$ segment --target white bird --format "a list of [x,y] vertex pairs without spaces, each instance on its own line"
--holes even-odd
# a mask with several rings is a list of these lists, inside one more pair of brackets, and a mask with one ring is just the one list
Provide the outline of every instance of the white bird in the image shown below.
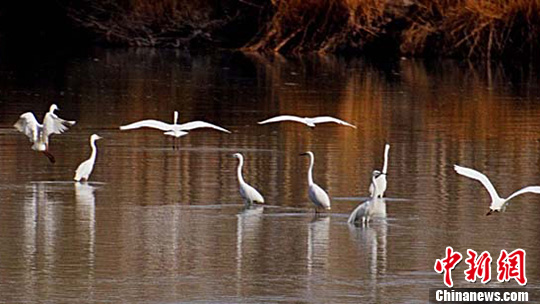
[[181,124],[177,124],[178,118],[178,112],[174,110],[174,119],[173,124],[169,124],[164,122],[151,119],[135,122],[124,126],[120,126],[120,130],[128,130],[142,128],[144,127],[158,129],[164,131],[164,135],[172,136],[178,138],[188,134],[188,131],[195,129],[202,128],[211,128],[228,133],[232,133],[228,130],[213,124],[202,121],[194,121]]
[[53,164],[55,162],[55,158],[49,151],[49,136],[53,134],[60,134],[66,131],[71,126],[75,125],[76,121],[68,121],[60,118],[53,112],[59,109],[56,104],[52,104],[49,109],[49,111],[44,115],[43,124],[39,123],[32,112],[27,112],[22,114],[19,119],[14,125],[16,129],[27,136],[33,144],[31,149],[44,153]]
[[529,186],[517,191],[512,194],[507,198],[501,198],[498,194],[494,187],[487,177],[487,176],[476,170],[464,167],[458,165],[454,165],[455,171],[459,174],[481,182],[488,192],[491,197],[490,211],[485,215],[489,215],[495,212],[501,212],[505,210],[506,205],[508,201],[517,196],[522,194],[529,193],[533,193],[540,194],[540,186]]
[[331,209],[330,199],[327,193],[319,186],[313,182],[312,172],[314,164],[314,154],[310,151],[303,153],[299,155],[305,156],[303,155],[309,155],[310,159],[310,164],[308,172],[308,185],[309,183],[308,193],[310,200],[314,203],[316,208],[316,212],[318,212],[318,208],[321,208],[329,210]]
[[374,187],[374,191],[371,195],[371,198],[367,201],[357,206],[350,215],[347,222],[350,224],[352,224],[358,221],[362,221],[362,225],[366,225],[371,219],[374,215],[378,215],[381,217],[386,217],[386,209],[385,204],[383,199],[378,197],[376,194],[378,191],[377,179],[381,174],[378,170],[374,170],[372,174],[372,184]]
[[264,203],[264,199],[262,195],[253,187],[246,183],[243,178],[242,171],[244,159],[242,154],[236,153],[232,155],[240,161],[237,168],[237,175],[240,186],[240,193],[246,204],[250,205],[254,203]]
[[[386,176],[387,178],[388,156],[390,145],[386,143],[385,147],[384,158],[384,162],[382,172],[375,170],[374,173],[377,172],[378,174],[374,181],[370,184],[369,193],[370,191],[370,196],[374,197],[373,196],[382,198],[387,187],[387,181]],[[376,188],[375,186],[376,183]]]
[[307,117],[301,118],[301,117],[290,115],[280,115],[257,123],[260,124],[272,123],[276,122],[289,121],[297,122],[305,124],[310,127],[315,127],[315,124],[322,123],[336,123],[342,125],[348,126],[356,129],[356,126],[339,119],[333,117],[327,116],[311,117],[313,118]]
[[78,167],[75,172],[74,180],[78,182],[83,181],[87,181],[93,169],[96,158],[97,152],[96,141],[103,138],[96,134],[92,134],[90,138],[90,143],[92,151],[91,154],[90,158],[81,163]]

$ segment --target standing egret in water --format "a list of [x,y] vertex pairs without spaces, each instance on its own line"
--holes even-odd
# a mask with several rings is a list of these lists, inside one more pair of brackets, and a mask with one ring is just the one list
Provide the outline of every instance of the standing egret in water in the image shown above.
[[14,125],[16,129],[27,136],[33,144],[31,148],[36,151],[42,152],[52,163],[55,163],[55,158],[49,151],[49,136],[53,134],[60,134],[66,131],[71,126],[75,125],[76,121],[68,121],[60,118],[53,112],[60,109],[55,104],[51,104],[49,111],[44,115],[43,124],[39,123],[32,112],[27,112],[22,114],[19,119]]
[[378,197],[375,193],[378,193],[378,185],[376,181],[381,174],[378,170],[374,170],[372,174],[372,184],[375,190],[372,192],[370,200],[363,203],[356,207],[349,217],[347,222],[350,224],[361,221],[362,225],[366,225],[371,219],[378,211],[380,209],[384,210],[384,212],[378,212],[386,214],[385,207],[383,208],[376,208],[380,205],[384,203],[383,199]]
[[232,155],[240,161],[237,168],[237,177],[239,182],[240,188],[240,193],[246,205],[250,205],[254,203],[264,203],[264,199],[262,195],[253,187],[246,183],[243,178],[242,171],[244,160],[243,155],[239,153],[236,153]]
[[[232,133],[228,130],[213,124],[202,121],[194,121],[181,124],[177,124],[178,118],[178,112],[174,110],[174,119],[173,124],[169,124],[164,122],[151,119],[135,122],[124,126],[120,126],[120,130],[128,130],[142,128],[144,127],[158,129],[164,131],[164,135],[173,136],[176,144],[176,139],[188,134],[188,131],[195,129],[202,128],[212,128],[223,132]],[[173,148],[177,145],[175,144]]]
[[501,198],[498,194],[494,187],[487,177],[487,176],[476,170],[456,165],[454,166],[455,171],[459,174],[478,181],[481,182],[488,192],[491,197],[490,211],[485,215],[490,215],[494,212],[501,212],[505,210],[506,205],[508,201],[517,196],[522,194],[529,193],[533,193],[540,194],[540,186],[529,186],[517,191],[512,194],[507,198]]
[[314,128],[315,124],[322,123],[336,123],[342,125],[348,126],[356,129],[356,126],[342,120],[332,117],[328,116],[312,117],[313,118],[307,117],[301,118],[301,117],[290,115],[281,115],[257,123],[262,124],[278,122],[287,121],[297,122],[305,124],[310,127]]
[[83,181],[87,181],[93,169],[94,164],[96,159],[97,149],[95,141],[103,138],[96,134],[92,134],[90,138],[90,143],[92,150],[90,158],[85,161],[81,163],[75,172],[75,175],[74,180],[78,182]]
[[313,182],[313,178],[312,174],[314,163],[314,154],[310,151],[300,154],[302,156],[308,155],[310,158],[310,164],[308,172],[308,185],[309,183],[308,194],[310,199],[315,205],[315,211],[318,212],[318,209],[321,208],[329,210],[331,209],[330,203],[330,199],[327,193],[319,186]]
[[388,155],[390,147],[390,145],[386,143],[385,147],[384,158],[384,162],[382,172],[376,170],[372,173],[377,173],[377,175],[374,181],[372,179],[372,182],[369,189],[370,195],[373,197],[377,197],[382,198],[387,187],[387,181],[386,177],[387,175],[388,159]]

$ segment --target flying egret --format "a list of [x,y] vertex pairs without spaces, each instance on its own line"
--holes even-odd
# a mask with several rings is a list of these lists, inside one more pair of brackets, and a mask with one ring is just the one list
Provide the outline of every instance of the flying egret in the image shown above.
[[55,158],[49,151],[49,136],[53,134],[60,134],[66,131],[71,126],[75,125],[76,121],[70,121],[59,118],[54,112],[55,110],[59,110],[56,104],[52,104],[49,109],[49,111],[44,115],[43,124],[39,123],[32,112],[27,112],[22,114],[19,119],[14,125],[17,130],[26,135],[33,144],[31,148],[36,151],[42,152],[46,156],[47,156],[51,163],[55,163]]
[[[375,170],[374,173],[377,171],[378,175],[375,179],[370,185],[369,191],[371,196],[373,197],[373,196],[382,198],[387,187],[387,181],[386,177],[387,175],[388,159],[388,155],[390,147],[390,146],[391,145],[387,144],[385,145],[384,162],[382,172]],[[375,186],[376,183],[376,188]]]
[[350,215],[347,222],[351,224],[358,221],[362,221],[362,225],[366,225],[370,221],[372,217],[378,213],[386,214],[386,209],[384,205],[384,200],[376,195],[378,192],[378,188],[377,178],[380,178],[381,172],[375,169],[372,173],[372,184],[374,189],[369,200],[357,206],[354,210]]
[[305,124],[310,127],[315,127],[315,124],[322,123],[336,123],[342,125],[348,126],[356,129],[356,126],[339,119],[333,117],[327,116],[311,117],[306,117],[302,118],[297,116],[289,115],[281,115],[257,123],[260,124],[272,123],[276,122],[289,121],[297,122]]
[[237,168],[237,175],[240,186],[240,193],[246,205],[250,205],[254,203],[264,203],[264,199],[262,195],[253,187],[246,183],[243,178],[242,171],[244,160],[243,155],[239,153],[236,153],[232,155],[240,161]]
[[485,215],[490,215],[494,212],[501,212],[505,210],[506,205],[508,201],[517,196],[526,193],[533,193],[540,194],[540,186],[529,186],[517,191],[512,194],[507,198],[501,198],[498,194],[491,182],[489,181],[488,177],[480,172],[470,168],[462,167],[458,165],[454,165],[455,171],[459,174],[476,180],[482,183],[482,184],[487,190],[492,200],[490,206],[490,211]]
[[[173,124],[169,124],[164,122],[151,119],[135,122],[124,126],[120,126],[120,130],[128,130],[142,128],[144,127],[158,129],[164,131],[164,134],[170,136],[174,137],[174,141],[179,138],[188,134],[188,131],[199,128],[211,128],[228,133],[232,133],[228,130],[213,124],[202,121],[194,121],[181,124],[177,124],[178,118],[178,112],[174,110],[174,119]],[[173,148],[176,146],[174,144]]]
[[312,172],[314,164],[314,154],[310,151],[300,154],[302,156],[308,155],[310,158],[310,164],[308,172],[308,182],[309,186],[308,193],[310,199],[315,205],[315,211],[318,212],[318,208],[321,208],[329,210],[331,209],[330,203],[330,199],[327,193],[319,186],[313,182]]
[[75,172],[74,180],[78,182],[83,181],[87,181],[93,169],[94,164],[96,159],[97,149],[96,145],[96,141],[103,138],[96,134],[92,134],[90,138],[90,143],[92,150],[90,158],[86,160],[80,164]]

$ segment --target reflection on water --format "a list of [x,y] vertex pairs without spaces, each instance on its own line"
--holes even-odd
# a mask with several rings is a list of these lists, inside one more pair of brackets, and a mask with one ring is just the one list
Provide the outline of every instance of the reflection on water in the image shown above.
[[76,215],[77,221],[79,224],[79,233],[87,237],[80,240],[82,243],[86,243],[86,249],[88,253],[88,265],[92,274],[95,261],[95,197],[94,195],[95,187],[85,183],[76,182],[75,184]]
[[377,298],[377,290],[379,283],[384,282],[387,266],[387,234],[388,226],[386,220],[381,220],[371,225],[358,229],[353,226],[349,227],[351,239],[354,243],[361,248],[362,252],[366,255],[356,266],[369,273],[370,279],[369,287],[370,293],[370,301],[375,301]]
[[[433,272],[433,264],[448,245],[463,253],[469,248],[494,254],[503,249],[525,248],[529,265],[536,265],[540,256],[539,205],[534,195],[517,198],[505,213],[484,217],[489,198],[481,186],[458,177],[451,167],[456,163],[486,172],[503,196],[524,185],[537,183],[540,172],[540,119],[540,94],[537,72],[527,67],[477,68],[450,61],[432,63],[410,60],[384,62],[328,57],[313,57],[290,59],[249,54],[224,54],[196,56],[169,50],[100,50],[59,62],[43,61],[35,66],[19,67],[7,58],[0,60],[0,240],[0,302],[340,302],[425,302],[429,286],[442,286],[442,278]],[[75,119],[79,123],[65,134],[51,137],[50,147],[58,162],[54,165],[28,148],[27,139],[11,126],[24,111],[45,112],[53,101],[60,106],[62,116]],[[146,118],[168,121],[171,111],[180,110],[181,121],[207,120],[231,130],[231,134],[195,130],[178,140],[178,150],[170,149],[171,141],[157,130],[118,131],[120,125]],[[386,201],[373,202],[374,219],[364,227],[347,225],[347,217],[359,202],[335,197],[366,197],[372,169],[379,167],[385,143],[391,144]],[[334,197],[331,213],[312,218],[312,205],[307,197],[306,162],[297,154],[309,150],[318,155],[314,173],[318,184]],[[235,152],[241,152],[249,160],[244,177],[266,196],[267,205],[245,210],[238,201]],[[102,183],[79,184],[71,182],[73,171],[88,152],[87,137],[94,132],[108,138],[100,147],[100,158],[91,178]],[[322,125],[312,129],[300,124],[283,123],[259,126],[256,121],[284,113],[306,116],[331,115],[358,125],[358,130],[337,125]],[[527,271],[529,286],[536,287],[540,272],[532,266]],[[454,277],[456,287],[471,287],[462,278]],[[453,273],[463,273],[463,264]]]

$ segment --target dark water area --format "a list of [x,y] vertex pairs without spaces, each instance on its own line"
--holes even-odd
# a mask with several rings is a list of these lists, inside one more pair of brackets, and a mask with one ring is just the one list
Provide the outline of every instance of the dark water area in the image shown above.
[[[444,257],[446,245],[466,255],[466,250],[489,251],[495,261],[501,250],[526,249],[528,287],[539,288],[540,230],[540,197],[532,194],[513,199],[506,212],[485,217],[491,199],[480,184],[453,172],[453,163],[480,170],[488,175],[502,197],[527,185],[540,185],[540,85],[534,67],[483,67],[455,61],[428,62],[412,60],[376,61],[315,56],[293,59],[236,53],[194,55],[168,49],[98,50],[71,57],[17,59],[13,54],[0,58],[0,302],[62,303],[144,302],[153,303],[203,302],[208,303],[314,302],[329,303],[426,303],[430,287],[444,287],[442,276],[433,271],[434,260]],[[45,157],[31,149],[27,138],[12,127],[21,113],[32,110],[40,121],[52,102],[59,106],[58,116],[78,121],[66,134],[51,136],[50,149],[58,161],[51,165]],[[385,142],[390,144],[386,217],[374,219],[367,227],[347,225],[348,214],[367,197],[372,169],[381,169]],[[172,140],[155,129],[120,131],[118,126],[148,118],[171,122],[175,110],[179,111],[180,121],[205,120],[233,131],[229,134],[207,129],[195,130],[179,139],[179,149],[172,149]],[[314,180],[332,197],[332,210],[316,217],[307,194],[308,161],[297,154],[310,150],[315,154]],[[313,129],[298,123],[258,125],[258,121],[280,114],[307,116],[332,115],[357,125],[357,129],[324,123]],[[244,178],[264,195],[267,204],[246,210],[237,189],[235,152],[245,155]],[[90,155],[89,135],[99,133],[97,160],[89,184],[72,183],[75,168]],[[462,261],[453,272],[455,287],[518,287],[517,282],[497,283],[496,262],[492,263],[492,281],[486,285],[466,283],[463,273],[467,265]]]

